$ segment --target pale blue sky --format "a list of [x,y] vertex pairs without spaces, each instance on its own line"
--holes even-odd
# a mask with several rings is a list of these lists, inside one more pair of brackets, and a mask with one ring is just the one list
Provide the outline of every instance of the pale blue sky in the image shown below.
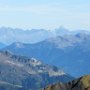
[[62,25],[69,29],[90,29],[90,0],[0,0],[0,26],[14,27],[19,28],[38,28],[53,29],[59,27],[61,25]]

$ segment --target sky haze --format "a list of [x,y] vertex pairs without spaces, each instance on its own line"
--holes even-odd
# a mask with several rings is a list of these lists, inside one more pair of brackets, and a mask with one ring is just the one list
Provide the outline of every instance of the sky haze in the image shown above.
[[62,25],[69,29],[90,29],[90,0],[0,0],[0,26],[12,27],[25,28],[25,29],[32,28],[38,28],[53,29],[59,27],[61,25]]

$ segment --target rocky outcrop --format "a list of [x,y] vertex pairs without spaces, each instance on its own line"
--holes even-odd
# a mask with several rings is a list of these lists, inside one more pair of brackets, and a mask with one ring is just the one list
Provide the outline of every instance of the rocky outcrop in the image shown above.
[[[42,62],[37,60],[34,58],[30,58],[22,56],[15,55],[7,51],[3,51],[1,52],[0,53],[0,81],[4,82],[8,82],[5,84],[1,84],[0,82],[1,87],[0,85],[0,88],[4,87],[3,88],[7,87],[3,90],[5,90],[18,90],[16,86],[21,86],[19,87],[26,88],[24,90],[39,90],[39,88],[43,88],[48,85],[51,84],[58,82],[58,81],[65,82],[72,79],[74,77],[72,77],[64,72],[63,70],[56,68],[58,67],[48,65],[43,63]],[[8,87],[10,89],[7,89]],[[4,89],[1,89],[0,90],[2,90]],[[24,89],[20,89],[22,90]],[[7,84],[8,83],[10,84]],[[15,86],[15,89],[14,88]]]
[[84,76],[70,82],[66,83],[60,83],[48,86],[49,87],[44,88],[44,90],[90,90],[90,75],[86,75],[88,76]]

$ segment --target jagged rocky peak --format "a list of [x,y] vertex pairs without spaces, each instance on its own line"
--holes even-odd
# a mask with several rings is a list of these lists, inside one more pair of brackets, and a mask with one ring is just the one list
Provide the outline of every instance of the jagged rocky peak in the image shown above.
[[71,30],[69,30],[63,26],[58,27],[60,28],[55,29],[56,36],[60,35],[60,36],[72,33],[69,31]]
[[[38,60],[34,58],[30,58],[25,56],[19,56],[19,55],[15,55],[13,54],[12,53],[6,50],[6,51],[1,51],[0,54],[3,55],[1,56],[3,59],[6,59],[6,60],[3,61],[13,62],[15,64],[15,63],[20,63],[23,64],[24,66],[27,66],[29,68],[33,67],[33,68],[36,71],[36,73],[48,73],[49,74],[49,76],[60,76],[60,75],[66,75],[65,72],[62,69],[59,69],[56,66],[50,66],[50,65],[45,64]],[[8,58],[8,60],[6,58]],[[2,56],[3,56],[3,57]]]
[[[73,77],[65,73],[60,69],[53,66],[48,65],[41,62],[34,58],[29,58],[24,56],[20,56],[12,54],[7,51],[2,51],[1,53],[0,51],[1,56],[0,54],[0,81],[6,82],[14,85],[23,86],[21,87],[25,88],[24,90],[40,90],[38,89],[43,88],[48,85],[51,84],[55,83],[59,81],[64,82],[71,80]],[[8,86],[7,86],[8,88],[10,87]],[[0,90],[2,90],[1,88]],[[20,89],[22,90],[24,89]]]
[[49,86],[43,89],[44,90],[90,90],[90,75],[86,75],[86,76],[81,77],[70,82],[66,83],[59,83],[52,85]]

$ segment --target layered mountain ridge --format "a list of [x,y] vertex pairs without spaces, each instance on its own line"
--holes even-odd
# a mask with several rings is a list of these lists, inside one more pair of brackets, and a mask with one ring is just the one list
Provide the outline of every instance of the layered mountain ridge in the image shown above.
[[[76,77],[84,75],[89,74],[90,74],[89,65],[90,67],[90,32],[88,31],[83,30],[77,31],[69,31],[68,29],[61,27],[55,30],[51,30],[37,29],[28,30],[16,29],[8,28],[2,27],[4,28],[0,28],[0,54],[0,89],[3,90],[38,90],[47,86],[50,85],[52,86],[44,89],[46,90],[72,90],[88,90],[90,89],[88,85],[89,85],[89,76],[82,77],[73,81],[66,83],[67,82],[75,78],[71,77],[74,76]],[[57,83],[58,82],[62,82],[54,85],[55,86],[51,85],[52,84]],[[56,68],[58,67],[62,69],[60,69]],[[48,64],[43,64],[46,63]]]
[[[12,44],[2,49],[3,50],[8,50],[15,54],[20,55],[24,55],[29,57],[33,57],[44,62],[45,63],[52,65],[54,65],[60,67],[67,72],[74,76],[78,76],[77,77],[82,75],[89,74],[90,72],[89,68],[87,67],[89,67],[90,55],[89,56],[90,50],[90,34],[88,33],[80,33],[73,35],[73,34],[71,35],[59,36],[52,38],[47,39],[41,42],[40,42],[33,44],[26,44],[18,42]],[[75,70],[74,72],[72,71]]]
[[60,36],[73,34],[82,33],[80,32],[86,33],[90,33],[89,31],[85,30],[81,30],[71,31],[62,26],[53,30],[38,29],[25,30],[17,28],[4,27],[0,27],[0,42],[7,44],[10,44],[14,42],[21,42],[22,41],[24,43],[36,43],[52,37]]
[[[1,89],[2,87],[2,90],[39,90],[41,88],[45,87],[47,85],[52,84],[59,81],[64,82],[66,82],[74,78],[72,77],[64,72],[64,71],[57,68],[57,67],[44,64],[40,61],[37,60],[33,58],[29,58],[24,56],[18,56],[11,53],[7,51],[1,51],[0,54],[0,83],[1,81],[0,86]],[[10,89],[7,89],[8,88]]]

